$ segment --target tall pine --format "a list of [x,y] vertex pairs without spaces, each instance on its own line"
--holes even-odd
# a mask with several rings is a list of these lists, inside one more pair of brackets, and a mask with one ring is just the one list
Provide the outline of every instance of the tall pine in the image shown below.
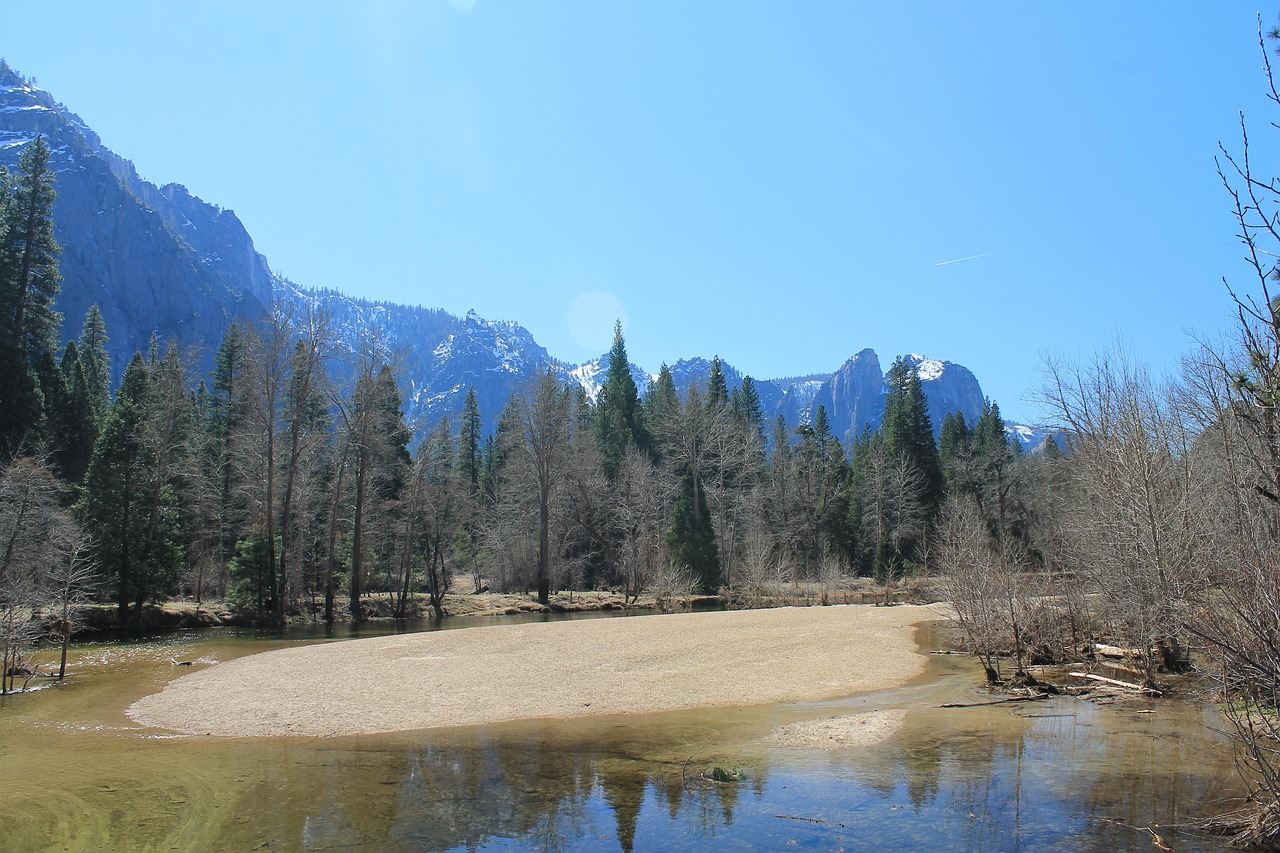
[[16,179],[0,169],[0,456],[7,457],[34,440],[44,411],[46,390],[53,395],[61,378],[56,369],[56,333],[62,317],[52,308],[62,281],[57,263],[60,249],[54,238],[53,205],[55,197],[53,172],[49,167],[49,148],[39,135],[22,151]]
[[626,352],[621,323],[617,320],[605,378],[598,396],[593,419],[593,427],[603,458],[604,471],[611,481],[615,479],[628,446],[647,447],[648,441],[642,425],[638,390],[632,377]]

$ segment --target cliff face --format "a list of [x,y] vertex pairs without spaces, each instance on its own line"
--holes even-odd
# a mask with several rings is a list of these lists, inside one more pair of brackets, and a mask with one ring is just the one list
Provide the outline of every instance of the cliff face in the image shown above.
[[203,373],[212,365],[212,355],[233,319],[252,321],[270,310],[274,277],[234,213],[206,204],[175,184],[160,189],[139,177],[131,164],[104,147],[96,134],[67,109],[0,62],[0,164],[15,168],[25,146],[39,133],[50,147],[58,197],[54,209],[56,238],[62,246],[61,269],[63,280],[58,306],[64,316],[63,341],[77,336],[89,306],[99,304],[107,326],[114,378],[117,382],[133,352],[146,349],[153,331],[196,354],[195,369]]

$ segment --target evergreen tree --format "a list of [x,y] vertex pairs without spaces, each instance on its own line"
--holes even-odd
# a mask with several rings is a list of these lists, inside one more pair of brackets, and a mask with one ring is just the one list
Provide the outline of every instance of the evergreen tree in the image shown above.
[[708,379],[707,394],[707,403],[713,408],[723,408],[729,406],[729,395],[721,361],[717,355],[713,357]]
[[942,476],[926,398],[923,392],[917,371],[899,356],[886,375],[887,392],[885,402],[886,407],[882,429],[889,454],[904,459],[923,477],[925,485],[925,500],[931,514],[940,507],[942,495]]
[[3,300],[4,322],[34,366],[41,355],[53,355],[62,316],[52,309],[62,281],[57,260],[61,250],[54,238],[53,205],[56,196],[53,173],[49,166],[49,149],[42,136],[37,136],[24,150],[19,161],[17,178],[14,182],[11,225],[7,230],[0,295]]
[[700,488],[692,471],[686,470],[678,487],[671,529],[667,538],[670,557],[675,564],[689,568],[701,594],[713,594],[718,590],[720,583],[720,560],[704,489]]
[[976,469],[976,489],[980,509],[993,535],[1000,538],[1011,531],[1017,481],[1014,462],[1016,458],[1014,447],[1004,428],[1004,422],[997,404],[986,399],[983,412],[976,424],[973,433],[973,450]]
[[46,404],[45,392],[56,395],[61,378],[57,373],[55,356],[56,336],[61,317],[52,307],[62,281],[57,263],[60,250],[53,236],[53,174],[48,165],[50,150],[39,135],[22,151],[15,180],[6,170],[0,168],[0,458],[7,458],[35,440]]
[[612,347],[609,354],[605,380],[601,387],[593,417],[593,428],[603,459],[604,471],[611,481],[616,479],[621,462],[629,445],[644,448],[650,443],[641,423],[641,411],[637,388],[631,373],[623,336],[621,322],[617,320]]
[[139,353],[130,363],[97,441],[86,477],[79,513],[94,542],[95,558],[106,574],[114,577],[119,619],[125,621],[131,602],[144,603],[153,593],[166,592],[165,583],[176,572],[177,554],[167,524],[163,530],[152,526],[158,520],[169,521],[163,507],[152,506],[151,484],[157,459],[147,433],[152,393],[148,368]]
[[952,412],[945,416],[941,426],[938,447],[939,463],[943,471],[945,483],[952,494],[961,494],[971,492],[974,487],[972,472],[972,440],[969,428],[962,413]]
[[69,483],[77,484],[82,481],[87,470],[98,432],[98,426],[89,383],[75,341],[70,341],[65,349],[60,367],[63,391],[56,411],[45,416],[50,425],[48,431],[56,464],[61,477]]
[[6,461],[27,445],[38,428],[44,405],[44,399],[37,376],[26,354],[11,336],[4,335],[0,337],[0,462]]
[[[656,433],[660,433],[680,416],[680,402],[675,386],[673,376],[668,366],[664,363],[661,368],[657,378],[651,385],[644,401],[644,422]],[[662,450],[658,442],[654,442],[654,451],[656,456],[662,456]]]
[[484,462],[482,439],[482,422],[474,386],[470,386],[465,399],[458,440],[457,470],[474,495],[479,493]]
[[218,519],[220,547],[219,564],[226,565],[233,553],[240,533],[247,525],[247,509],[239,494],[240,478],[236,471],[237,440],[246,420],[246,343],[238,325],[233,321],[216,353],[209,402],[209,464],[218,483]]
[[759,440],[762,448],[765,442],[765,421],[760,397],[754,381],[751,376],[746,376],[739,387],[734,389],[730,396],[730,408],[735,417],[751,431]]
[[390,367],[369,362],[363,368],[356,382],[351,403],[346,412],[352,452],[352,471],[354,494],[349,595],[352,621],[359,623],[365,620],[362,599],[368,574],[366,558],[374,558],[375,564],[390,557],[388,550],[370,537],[369,522],[377,509],[380,520],[387,521],[386,515],[390,504],[398,498],[403,490],[412,460],[407,448],[411,435],[404,422],[399,391]]
[[100,424],[110,406],[110,365],[106,345],[108,339],[105,322],[96,303],[87,312],[77,346],[78,355],[86,384],[86,392],[96,424]]

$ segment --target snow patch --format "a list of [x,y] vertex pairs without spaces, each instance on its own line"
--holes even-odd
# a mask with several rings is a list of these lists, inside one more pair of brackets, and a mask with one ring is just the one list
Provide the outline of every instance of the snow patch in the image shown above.
[[945,369],[945,362],[929,359],[925,356],[912,353],[908,357],[915,365],[918,377],[922,382],[935,381],[941,378]]

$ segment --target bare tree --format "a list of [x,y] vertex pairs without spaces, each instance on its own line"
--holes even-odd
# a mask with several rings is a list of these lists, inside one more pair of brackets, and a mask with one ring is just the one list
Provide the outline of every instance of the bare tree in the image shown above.
[[549,601],[552,555],[552,506],[554,490],[560,486],[569,464],[574,417],[574,397],[564,388],[551,370],[547,370],[522,390],[519,403],[521,438],[520,449],[532,479],[530,484],[537,494],[538,530],[537,589],[538,601],[545,605]]
[[50,573],[66,558],[70,543],[76,540],[75,525],[62,503],[66,488],[56,477],[52,468],[36,457],[19,456],[0,475],[0,646],[3,667],[0,671],[0,694],[11,692],[15,678],[29,673],[25,663],[25,653],[44,630],[35,617],[48,589]]
[[71,538],[59,547],[66,555],[52,565],[46,579],[45,602],[57,613],[49,629],[60,644],[60,659],[57,679],[65,679],[68,650],[71,638],[78,628],[75,615],[77,607],[90,601],[93,589],[98,579],[97,566],[93,560],[91,543],[72,526],[66,526],[65,531]]
[[1031,650],[1038,640],[1035,633],[1045,601],[1030,569],[1027,553],[1018,539],[1007,535],[992,535],[984,514],[971,496],[952,495],[944,506],[935,560],[944,573],[948,594],[970,651],[981,660],[989,684],[1003,683],[1000,671],[1000,655],[1012,655],[1015,665],[1015,678],[1030,682],[1026,668]]
[[1169,659],[1181,657],[1179,636],[1192,595],[1203,586],[1201,551],[1203,543],[1190,512],[1197,478],[1189,450],[1191,438],[1167,388],[1155,385],[1143,367],[1122,350],[1100,354],[1086,367],[1051,361],[1047,368],[1049,380],[1046,396],[1067,429],[1072,453],[1070,469],[1077,497],[1069,511],[1074,561],[1107,603],[1103,616],[1112,639],[1125,647],[1140,650],[1146,681],[1151,682]]
[[625,596],[633,602],[655,576],[663,555],[663,528],[669,513],[674,486],[669,476],[653,463],[648,453],[630,446],[624,453],[613,486],[612,514],[620,531],[617,559]]

